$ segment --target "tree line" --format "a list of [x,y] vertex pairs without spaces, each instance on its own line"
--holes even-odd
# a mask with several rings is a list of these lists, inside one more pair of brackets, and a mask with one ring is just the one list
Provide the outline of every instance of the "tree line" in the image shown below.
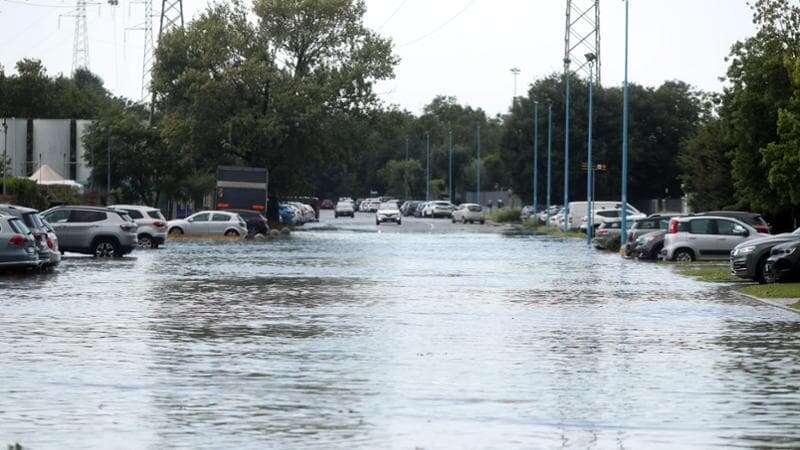
[[[476,188],[476,170],[481,168],[481,189],[511,189],[530,204],[533,191],[534,101],[539,104],[538,202],[545,204],[548,137],[552,143],[550,191],[553,204],[562,202],[564,179],[564,74],[553,74],[532,82],[526,94],[515,99],[506,113],[494,116],[447,96],[437,96],[417,115],[379,100],[374,84],[393,77],[398,60],[391,40],[364,26],[365,4],[360,0],[315,2],[256,0],[250,8],[239,2],[211,5],[183,28],[161,37],[152,74],[153,118],[145,106],[111,95],[94,74],[80,70],[71,77],[48,77],[39,61],[27,59],[17,63],[15,75],[0,74],[0,110],[8,117],[96,118],[84,141],[98,181],[111,171],[116,196],[127,201],[158,203],[166,199],[198,199],[212,188],[217,165],[244,165],[269,167],[272,198],[290,195],[363,196],[372,191],[400,197],[424,198],[429,145],[432,189],[435,195],[449,195],[450,147],[454,166],[452,180],[455,201]],[[762,212],[779,221],[790,222],[800,199],[800,130],[800,13],[790,0],[758,0],[753,5],[757,34],[732,46],[726,88],[720,93],[704,93],[681,81],[668,81],[657,87],[631,86],[629,197],[632,201],[688,195],[694,209],[740,208]],[[596,198],[619,198],[622,96],[620,86],[594,86],[594,160],[608,168],[597,174]],[[570,184],[571,199],[586,198],[585,175],[588,85],[572,73]],[[478,125],[482,152],[479,166],[476,155]],[[548,133],[548,108],[552,108],[552,133]],[[105,165],[109,143],[112,154],[111,168]]]

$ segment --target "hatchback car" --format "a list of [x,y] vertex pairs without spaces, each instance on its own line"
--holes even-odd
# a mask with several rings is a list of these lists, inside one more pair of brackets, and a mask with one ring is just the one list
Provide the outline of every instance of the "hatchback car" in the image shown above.
[[0,214],[0,270],[35,268],[39,267],[41,263],[36,245],[36,241],[31,231],[25,224],[21,218],[1,213]]
[[184,219],[169,221],[168,226],[169,234],[173,236],[187,235],[206,236],[214,236],[245,237],[248,232],[246,223],[239,214],[225,211],[201,211]]
[[257,211],[241,209],[231,209],[226,211],[237,214],[245,221],[247,229],[247,236],[252,237],[262,235],[260,236],[265,236],[269,234],[270,229],[267,218],[264,215]]
[[760,233],[752,226],[737,219],[715,216],[691,216],[671,219],[661,255],[664,260],[681,261],[727,259],[733,249],[739,244],[752,238],[766,236]]
[[87,206],[59,206],[43,212],[42,217],[52,225],[58,238],[61,252],[71,252],[89,254],[99,257],[121,257],[133,251],[138,245],[137,233],[138,226],[125,211],[110,208]]
[[455,205],[448,201],[431,201],[433,202],[428,202],[423,210],[423,217],[440,218],[452,217],[452,214],[455,209]]
[[376,225],[379,225],[385,222],[394,222],[398,225],[402,224],[401,214],[396,201],[390,201],[382,203],[376,212]]
[[627,232],[627,239],[625,245],[625,256],[631,256],[639,238],[643,236],[654,232],[663,230],[664,231],[668,230],[670,220],[679,215],[664,215],[659,214],[655,215],[652,215],[646,218],[636,220]]
[[630,256],[637,259],[646,260],[656,260],[660,258],[661,251],[664,245],[664,240],[668,230],[659,230],[642,235],[637,238],[632,250]]
[[711,216],[718,217],[733,218],[745,223],[753,227],[760,233],[769,234],[771,230],[769,225],[761,215],[757,213],[734,211],[713,211],[709,212],[704,212],[693,214],[695,216]]
[[44,269],[51,268],[59,265],[61,259],[61,255],[58,248],[58,240],[54,233],[51,233],[40,216],[37,210],[20,206],[5,204],[0,205],[0,213],[4,213],[21,219],[32,233],[36,242],[38,255]]
[[768,236],[749,240],[736,246],[730,253],[730,264],[731,274],[744,279],[756,281],[760,283],[767,283],[766,270],[766,263],[771,254],[771,251],[775,246],[789,242],[800,241],[800,227],[795,232]]
[[467,223],[473,223],[477,222],[481,224],[485,224],[485,217],[483,209],[481,205],[470,203],[466,203],[458,206],[452,214],[452,222],[454,223],[458,222]]
[[130,205],[112,205],[111,208],[117,209],[125,211],[138,226],[138,234],[137,238],[139,247],[156,249],[166,242],[167,232],[167,222],[160,210],[156,208],[146,206]]
[[355,211],[353,201],[343,200],[336,203],[334,211],[334,217],[336,218],[344,216],[354,218]]

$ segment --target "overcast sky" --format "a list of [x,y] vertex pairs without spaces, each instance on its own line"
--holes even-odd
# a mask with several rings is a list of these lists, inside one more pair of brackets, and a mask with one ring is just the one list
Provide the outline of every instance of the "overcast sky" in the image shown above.
[[[401,61],[394,80],[381,83],[377,89],[386,102],[397,104],[416,113],[437,94],[456,96],[460,101],[494,114],[506,112],[513,93],[512,66],[520,69],[518,93],[522,94],[530,81],[563,69],[565,0],[368,0],[367,25],[392,38]],[[726,66],[724,59],[734,41],[747,37],[753,32],[752,15],[744,0],[631,0],[630,79],[652,87],[666,80],[680,79],[704,90],[719,90]],[[22,57],[40,58],[51,74],[71,72],[74,19],[68,16],[73,0],[0,0],[0,61],[8,70]],[[143,34],[135,28],[143,23],[144,15],[141,1],[121,0],[115,9],[102,3],[88,7],[91,70],[102,77],[112,92],[134,98],[140,98]],[[620,84],[623,76],[624,1],[604,0],[601,4],[602,74],[604,85]],[[207,0],[184,0],[185,16],[190,18],[207,4]]]

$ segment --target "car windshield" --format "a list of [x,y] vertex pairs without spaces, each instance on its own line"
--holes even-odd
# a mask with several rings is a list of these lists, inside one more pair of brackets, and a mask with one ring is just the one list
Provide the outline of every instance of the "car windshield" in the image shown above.
[[603,211],[598,211],[596,214],[601,217],[610,218],[614,218],[619,217],[619,211],[617,210],[605,210]]
[[385,202],[380,205],[380,209],[397,209],[397,207],[396,203],[392,202]]
[[160,211],[161,210],[151,210],[147,212],[147,213],[150,218],[155,219],[162,220],[166,220]]

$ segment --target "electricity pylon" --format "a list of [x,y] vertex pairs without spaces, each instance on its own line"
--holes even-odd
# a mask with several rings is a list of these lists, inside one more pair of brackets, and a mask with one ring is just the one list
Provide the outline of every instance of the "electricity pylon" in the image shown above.
[[86,0],[77,0],[75,9],[69,13],[62,15],[66,17],[74,17],[75,20],[72,62],[72,72],[82,68],[89,69],[90,62],[89,55],[89,50],[88,31],[86,13]]
[[[600,0],[567,0],[566,17],[565,48],[564,62],[566,71],[570,71],[570,63],[576,63],[575,73],[584,75],[587,79],[591,76],[597,85],[601,85],[601,45],[600,22]],[[594,55],[592,65],[585,56],[590,54]]]
[[[159,44],[164,33],[170,31],[175,28],[184,28],[183,5],[182,0],[162,0],[159,31],[158,40],[159,38]],[[151,92],[150,113],[149,121],[152,122],[156,97],[155,92]],[[151,51],[149,66],[151,72],[153,59]]]

